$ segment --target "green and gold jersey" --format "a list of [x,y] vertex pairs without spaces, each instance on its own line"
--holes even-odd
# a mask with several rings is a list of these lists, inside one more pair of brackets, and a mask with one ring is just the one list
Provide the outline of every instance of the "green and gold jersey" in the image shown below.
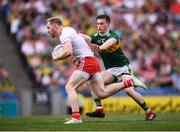
[[114,67],[122,67],[129,64],[129,62],[127,58],[124,54],[121,49],[120,41],[118,36],[114,31],[110,30],[107,35],[103,36],[99,36],[101,35],[98,33],[94,33],[96,34],[91,35],[91,43],[96,44],[100,46],[101,45],[109,39],[111,38],[115,38],[117,40],[117,44],[113,45],[112,47],[108,49],[108,52],[106,52],[100,53],[101,58],[102,58],[106,69],[108,69]]

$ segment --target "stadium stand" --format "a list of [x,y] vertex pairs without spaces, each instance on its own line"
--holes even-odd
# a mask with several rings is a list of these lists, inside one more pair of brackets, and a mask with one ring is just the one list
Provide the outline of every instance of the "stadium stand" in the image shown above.
[[[22,60],[27,70],[27,73],[32,83],[32,88],[42,88],[47,89],[53,85],[59,85],[59,88],[63,87],[67,79],[71,73],[74,67],[69,60],[63,62],[53,63],[51,60],[51,52],[57,40],[50,40],[46,31],[46,19],[51,16],[60,16],[63,20],[63,25],[67,26],[70,25],[82,32],[88,34],[95,32],[95,15],[106,13],[111,16],[112,22],[112,28],[115,29],[122,41],[123,45],[123,49],[130,60],[133,69],[136,75],[151,88],[146,92],[142,91],[142,94],[147,95],[157,95],[161,94],[164,95],[168,94],[173,95],[180,94],[180,24],[180,0],[148,0],[150,1],[142,0],[105,0],[101,1],[95,0],[74,0],[76,1],[68,0],[16,0],[12,1],[2,0],[0,3],[1,17],[6,28],[7,33],[14,42],[19,52],[22,56]],[[83,90],[88,95],[90,94],[85,90]],[[117,95],[125,95],[121,93]]]
[[9,78],[7,71],[3,66],[1,62],[0,63],[0,91],[3,92],[1,91],[6,92],[14,92],[15,91],[15,87],[11,80]]
[[[35,85],[48,86],[55,82],[55,76],[58,72],[52,63],[50,53],[53,47],[52,41],[48,39],[46,29],[46,20],[49,16],[58,15],[63,18],[64,25],[71,25],[80,31],[89,34],[95,31],[94,17],[98,14],[107,13],[112,17],[112,28],[117,30],[118,33],[124,44],[124,49],[131,62],[136,75],[146,82],[150,87],[161,87],[168,86],[174,88],[176,79],[173,78],[173,74],[178,74],[176,70],[179,66],[179,47],[180,43],[179,38],[179,27],[178,23],[180,14],[178,9],[179,5],[178,1],[172,0],[164,0],[167,2],[162,2],[162,0],[145,2],[144,0],[137,1],[128,0],[108,1],[78,1],[74,2],[70,1],[60,1],[56,0],[50,1],[44,1],[40,0],[36,1],[22,1],[16,0],[14,2],[3,0],[1,4],[2,17],[7,27],[7,31],[11,37],[16,43],[17,47],[24,57],[24,60],[27,65],[28,74],[30,78]],[[66,69],[71,69],[71,62],[67,62],[67,64],[63,64]]]
[[0,61],[0,116],[15,116],[19,114],[18,111],[18,99],[15,93],[16,88],[15,87],[15,86],[10,79],[7,71],[4,67],[2,63],[2,61]]

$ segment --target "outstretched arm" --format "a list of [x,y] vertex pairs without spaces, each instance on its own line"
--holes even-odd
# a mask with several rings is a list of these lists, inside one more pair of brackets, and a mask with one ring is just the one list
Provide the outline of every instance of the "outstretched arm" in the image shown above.
[[100,52],[106,51],[105,52],[111,47],[115,44],[117,44],[117,40],[115,38],[111,38],[109,39],[100,46],[99,45]]
[[109,39],[100,46],[96,45],[98,44],[94,44],[92,43],[88,45],[92,48],[90,49],[92,49],[98,52],[111,52],[110,48],[114,45],[117,44],[117,40],[113,38],[111,38]]
[[81,35],[85,40],[91,48],[91,49],[96,51],[99,52],[109,52],[109,48],[118,43],[117,39],[113,38],[111,38],[109,39],[100,46],[99,46],[96,44],[91,43],[91,37],[87,35],[80,33]]

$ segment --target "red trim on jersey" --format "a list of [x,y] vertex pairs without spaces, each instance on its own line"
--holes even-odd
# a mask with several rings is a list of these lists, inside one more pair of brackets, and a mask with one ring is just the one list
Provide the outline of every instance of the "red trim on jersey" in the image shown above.
[[97,58],[95,57],[94,57],[88,56],[90,57],[85,57],[78,60],[78,62],[76,66],[76,69],[82,71],[89,73],[91,75],[95,74],[96,73],[101,71],[99,62]]

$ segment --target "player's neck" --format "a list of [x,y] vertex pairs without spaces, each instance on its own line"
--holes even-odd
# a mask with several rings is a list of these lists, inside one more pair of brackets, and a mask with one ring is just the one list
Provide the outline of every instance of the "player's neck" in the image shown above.
[[109,28],[106,32],[102,33],[99,32],[99,35],[102,36],[106,36],[109,32]]
[[63,27],[62,27],[58,29],[58,36],[61,36],[61,33],[63,29]]

